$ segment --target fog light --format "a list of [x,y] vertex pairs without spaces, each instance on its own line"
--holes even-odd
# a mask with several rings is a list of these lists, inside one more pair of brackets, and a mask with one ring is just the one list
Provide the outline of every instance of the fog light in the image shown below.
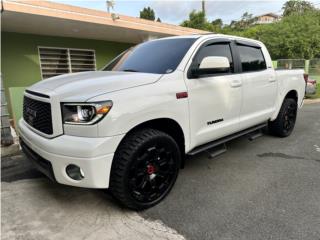
[[81,168],[76,165],[71,164],[66,167],[66,172],[69,177],[74,180],[78,180],[78,181],[83,179],[84,178],[84,174]]

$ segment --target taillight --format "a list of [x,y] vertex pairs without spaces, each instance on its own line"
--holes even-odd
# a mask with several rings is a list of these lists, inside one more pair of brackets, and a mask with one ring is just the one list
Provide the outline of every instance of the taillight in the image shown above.
[[308,74],[304,73],[303,76],[306,83],[307,83],[308,79]]

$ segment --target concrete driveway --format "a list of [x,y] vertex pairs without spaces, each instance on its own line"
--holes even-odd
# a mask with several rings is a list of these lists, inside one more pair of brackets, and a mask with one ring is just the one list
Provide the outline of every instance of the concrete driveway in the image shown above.
[[320,240],[320,103],[305,106],[300,112],[295,130],[290,137],[281,139],[265,135],[251,142],[244,138],[238,139],[228,144],[228,152],[213,159],[208,159],[205,153],[187,160],[185,169],[181,170],[177,183],[171,193],[161,204],[143,212],[137,213],[120,208],[104,191],[83,189],[64,186],[52,183],[33,170],[22,155],[2,160],[2,239],[156,239],[224,239],[242,239],[246,240],[287,239]]

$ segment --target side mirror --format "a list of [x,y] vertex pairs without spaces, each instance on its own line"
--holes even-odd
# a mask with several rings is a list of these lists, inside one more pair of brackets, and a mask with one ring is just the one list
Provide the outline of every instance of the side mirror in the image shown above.
[[197,76],[210,74],[221,73],[226,73],[230,71],[230,64],[228,58],[224,57],[213,56],[211,57],[205,57],[201,62],[198,68],[193,70],[193,75]]

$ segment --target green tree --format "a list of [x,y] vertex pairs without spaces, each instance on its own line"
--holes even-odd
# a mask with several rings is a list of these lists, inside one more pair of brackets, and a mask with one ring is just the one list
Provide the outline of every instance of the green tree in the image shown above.
[[202,11],[198,11],[193,10],[189,15],[189,19],[182,22],[181,25],[181,26],[186,27],[198,29],[210,31],[213,31],[213,25],[206,20],[205,13]]
[[221,30],[223,27],[223,23],[222,19],[218,18],[220,19],[216,19],[212,21],[211,20],[212,30],[215,32],[221,32]]
[[141,11],[140,12],[140,18],[154,21],[155,19],[155,13],[153,9],[149,7],[146,8],[146,7]]
[[218,27],[218,28],[222,28],[223,26],[223,22],[221,18],[220,18],[213,20],[211,23],[212,25]]
[[[262,41],[267,47],[273,59],[286,58],[300,58],[309,59],[317,57],[320,57],[320,10],[316,8],[303,8],[309,10],[299,10],[300,8],[297,10],[291,11],[291,13],[284,16],[281,21],[270,24],[262,24],[260,25],[254,24],[256,20],[252,14],[244,13],[239,21],[232,21],[230,25],[223,26],[219,20],[215,20],[209,23],[203,13],[194,11],[189,14],[189,19],[184,21],[181,25],[187,27],[233,35],[256,39]],[[284,8],[289,5],[288,2],[284,6]],[[294,12],[299,14],[293,14]],[[222,26],[221,28],[217,26]]]
[[158,17],[156,21],[159,22],[161,22],[161,19]]
[[244,21],[249,21],[253,18],[253,14],[251,14],[247,12],[246,12],[241,16],[241,20]]
[[280,21],[275,23],[262,25],[254,25],[244,30],[234,29],[229,27],[223,28],[223,32],[227,34],[236,35],[256,39],[262,41],[267,47],[273,59],[286,58],[300,58],[309,59],[320,56],[320,10],[311,10],[303,14],[286,16]]
[[233,20],[232,20],[229,26],[226,27],[234,28],[235,28],[235,27],[237,23],[237,21]]
[[307,1],[301,0],[288,0],[284,5],[282,9],[283,9],[283,16],[288,16],[292,14],[302,14],[306,12],[306,11],[315,10],[313,4]]
[[254,15],[247,12],[246,12],[241,16],[240,20],[236,21],[234,20],[228,25],[223,26],[223,27],[219,32],[225,33],[237,31],[243,31],[253,26],[257,20],[257,18],[253,16]]
[[255,23],[256,19],[256,18],[252,16],[254,15],[247,12],[246,12],[240,17],[242,18],[238,21],[234,22],[234,28],[238,29],[243,30],[251,26]]

